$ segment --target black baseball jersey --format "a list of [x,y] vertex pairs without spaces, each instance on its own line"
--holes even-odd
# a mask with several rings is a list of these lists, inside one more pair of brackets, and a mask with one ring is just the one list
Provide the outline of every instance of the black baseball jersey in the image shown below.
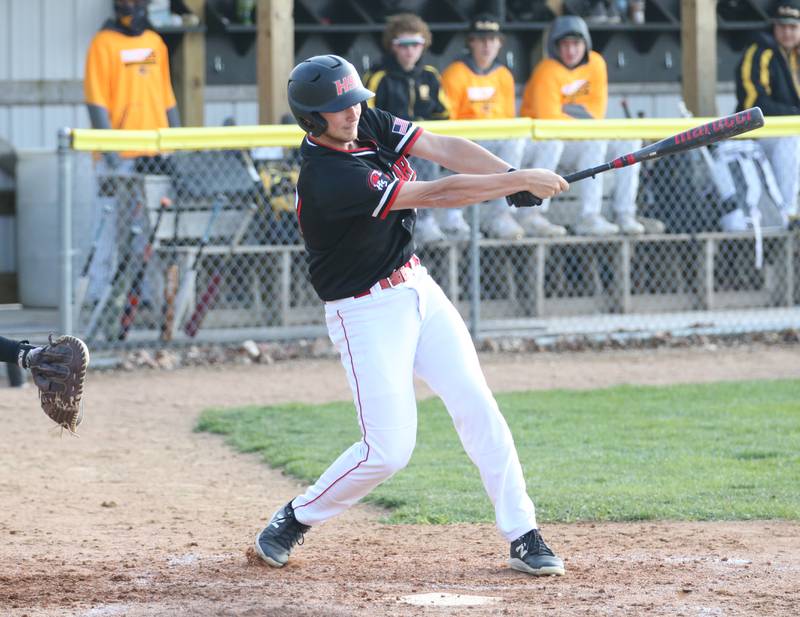
[[358,127],[358,148],[348,151],[333,148],[322,144],[309,135],[303,141],[300,151],[303,160],[297,185],[296,209],[306,248],[311,282],[320,299],[327,301],[353,296],[366,290],[410,259],[414,251],[413,232],[416,219],[415,210],[390,210],[403,183],[415,179],[416,175],[406,156],[423,129],[379,109],[364,109]]

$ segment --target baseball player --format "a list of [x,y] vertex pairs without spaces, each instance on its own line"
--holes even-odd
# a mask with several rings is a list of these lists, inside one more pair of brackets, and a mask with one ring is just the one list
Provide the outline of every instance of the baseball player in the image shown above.
[[[547,119],[600,119],[605,118],[608,100],[608,84],[606,63],[601,55],[592,49],[592,40],[587,26],[583,18],[573,15],[556,17],[549,30],[546,43],[548,55],[535,66],[525,88],[519,115]],[[638,235],[644,233],[645,228],[636,218],[636,198],[639,182],[639,165],[622,168],[617,175],[612,203],[616,218],[616,224],[606,220],[601,213],[604,177],[600,176],[583,184],[581,192],[581,216],[573,230],[579,235],[603,236],[620,233]],[[540,142],[528,142],[523,161],[534,166],[556,169],[559,164],[578,169],[590,167],[601,161],[641,148],[641,140],[613,140],[609,141],[589,140],[573,141],[549,140]],[[541,210],[546,210],[549,204],[545,201]]]
[[[442,84],[452,107],[451,119],[495,119],[515,117],[515,84],[511,71],[498,59],[504,40],[499,19],[490,13],[480,13],[472,20],[467,39],[468,53],[452,62],[442,73]],[[519,219],[507,208],[502,198],[483,207],[481,213],[481,227],[489,237],[507,240],[517,239],[526,234],[533,236],[547,236],[562,235],[566,232],[552,225],[540,214],[539,209],[527,209],[526,216]],[[483,140],[480,145],[514,166],[519,168],[525,141],[520,139]]]
[[[362,438],[345,451],[305,492],[281,507],[255,539],[256,553],[272,567],[285,566],[293,548],[309,529],[345,511],[407,464],[414,449],[417,423],[413,375],[419,376],[444,400],[466,452],[479,470],[485,488],[495,508],[497,528],[511,544],[510,567],[535,575],[563,575],[565,565],[542,540],[511,433],[488,387],[468,331],[460,315],[414,254],[413,235],[417,208],[453,208],[506,196],[516,206],[529,206],[569,188],[565,180],[548,169],[512,170],[508,163],[467,139],[430,134],[411,122],[365,105],[373,93],[364,87],[353,65],[336,55],[315,56],[294,67],[288,85],[289,105],[299,125],[307,132],[300,149],[303,160],[296,192],[296,209],[307,252],[311,282],[324,305],[329,336],[337,348],[351,388]],[[417,181],[408,154],[436,162],[456,174],[432,181]]]
[[[441,84],[441,78],[436,68],[423,62],[423,54],[432,44],[432,35],[429,27],[418,15],[410,13],[402,13],[388,17],[383,37],[383,43],[386,53],[383,64],[364,76],[365,86],[376,94],[368,102],[368,106],[382,109],[401,119],[418,121],[423,120],[445,120],[449,118],[449,104]],[[451,209],[442,220],[436,220],[433,210],[425,210],[417,214],[416,239],[421,244],[443,240],[447,236],[457,240],[467,240],[470,236],[470,228],[463,218],[461,210]],[[438,167],[435,163],[418,158],[411,161],[420,180],[434,180],[440,175]]]
[[[754,42],[747,48],[736,71],[737,111],[758,105],[765,115],[800,115],[800,0],[776,0],[770,10],[773,22],[771,36],[766,33],[756,33]],[[786,136],[759,140],[775,173],[783,200],[783,216],[785,225],[798,216],[798,191],[800,187],[800,137]]]

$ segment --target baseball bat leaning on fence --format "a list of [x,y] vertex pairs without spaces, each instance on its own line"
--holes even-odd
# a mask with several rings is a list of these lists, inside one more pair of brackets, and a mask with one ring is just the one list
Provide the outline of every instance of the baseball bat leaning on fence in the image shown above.
[[620,101],[620,103],[623,109],[624,114],[627,119],[631,119],[633,117],[627,99],[623,97]]
[[112,209],[111,204],[106,204],[102,209],[101,216],[90,248],[75,287],[74,307],[75,317],[75,323],[80,323],[80,316],[89,283],[89,271],[95,255],[106,222]]
[[164,280],[164,299],[162,315],[161,333],[160,336],[161,340],[166,342],[171,341],[175,310],[174,305],[179,283],[178,249],[180,201],[179,199],[174,208],[172,249],[171,254],[171,262],[166,269]]
[[631,153],[626,154],[608,162],[564,176],[565,180],[570,183],[584,179],[613,169],[617,169],[647,160],[655,159],[668,155],[687,151],[721,141],[764,126],[764,118],[761,109],[757,107],[753,107],[682,132],[664,139]]
[[152,227],[147,242],[142,253],[142,258],[127,294],[120,320],[120,327],[117,338],[119,340],[125,340],[132,324],[141,301],[144,282],[149,263],[151,259],[156,238],[165,210],[171,205],[171,200],[167,197],[162,197],[155,223]]
[[[207,313],[216,301],[223,275],[219,264],[210,279],[206,289],[199,299],[192,314],[184,328],[185,333],[191,337],[195,337]],[[238,227],[233,234],[226,260],[229,264],[236,250],[243,239],[257,208],[255,204],[251,202],[247,208]],[[224,259],[220,255],[220,260]]]
[[192,294],[196,286],[197,272],[203,252],[209,241],[212,228],[222,208],[222,202],[221,198],[217,197],[214,202],[206,227],[202,236],[190,268],[183,277],[174,302],[174,315],[171,336],[175,337],[178,331],[188,310]]
[[94,308],[90,317],[86,330],[85,337],[86,341],[92,340],[96,334],[102,316],[112,297],[116,297],[120,290],[124,290],[125,274],[133,254],[133,245],[137,236],[143,231],[136,222],[143,205],[138,202],[131,216],[131,224],[125,246],[126,251],[124,254],[120,251],[117,257],[117,264],[114,273]]

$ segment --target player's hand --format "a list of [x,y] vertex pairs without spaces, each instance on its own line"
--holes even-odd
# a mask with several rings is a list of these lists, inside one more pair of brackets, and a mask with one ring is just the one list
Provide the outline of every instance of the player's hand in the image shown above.
[[537,169],[528,169],[517,172],[522,174],[528,186],[527,190],[540,198],[544,199],[553,197],[569,189],[569,185],[563,177],[549,170],[536,168]]

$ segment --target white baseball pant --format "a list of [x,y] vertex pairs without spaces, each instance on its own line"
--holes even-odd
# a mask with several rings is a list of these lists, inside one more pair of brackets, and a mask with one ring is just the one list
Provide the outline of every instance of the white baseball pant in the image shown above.
[[800,138],[788,136],[784,137],[762,139],[760,142],[769,160],[776,177],[783,200],[784,213],[787,217],[798,215],[798,190],[800,190]]
[[362,438],[345,451],[304,493],[293,500],[295,515],[301,523],[312,526],[320,524],[352,506],[408,463],[415,445],[417,425],[417,412],[413,378],[415,374],[424,380],[445,403],[466,453],[478,468],[485,489],[495,509],[497,528],[509,542],[537,527],[534,506],[526,491],[525,481],[511,433],[485,380],[469,333],[459,313],[422,266],[417,266],[413,279],[393,288],[382,289],[376,284],[367,296],[328,302],[324,305],[329,336],[338,350],[352,391]]

